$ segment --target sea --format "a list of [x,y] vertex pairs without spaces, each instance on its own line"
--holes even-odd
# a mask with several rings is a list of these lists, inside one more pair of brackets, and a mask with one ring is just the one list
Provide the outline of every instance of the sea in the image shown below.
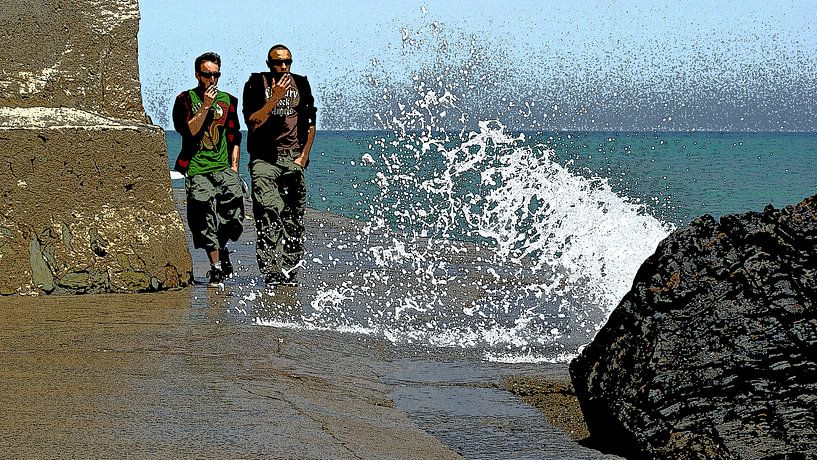
[[[299,300],[298,315],[256,317],[256,325],[335,330],[385,338],[396,344],[476,353],[484,360],[502,362],[567,362],[592,338],[627,291],[638,268],[666,235],[704,214],[720,216],[794,204],[817,192],[817,133],[700,132],[517,132],[494,120],[454,133],[429,130],[317,131],[307,174],[309,207],[352,223],[317,254],[306,253],[301,271],[323,270],[313,294]],[[244,289],[242,303],[271,302],[259,292],[266,287],[255,284]],[[180,149],[180,134],[169,130],[166,135],[170,168]],[[246,153],[241,159],[240,174],[250,183]],[[340,263],[353,267],[342,272],[325,268]],[[183,181],[174,181],[174,187],[183,187]]]

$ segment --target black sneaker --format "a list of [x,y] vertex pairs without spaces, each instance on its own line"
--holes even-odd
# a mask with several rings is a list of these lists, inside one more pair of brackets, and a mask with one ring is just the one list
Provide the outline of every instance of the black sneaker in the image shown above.
[[282,286],[296,287],[298,286],[298,282],[294,278],[290,278],[280,283],[278,283]]
[[284,280],[282,276],[278,274],[266,274],[264,278],[264,280],[265,284],[273,286],[281,284]]
[[219,250],[219,257],[222,269],[223,278],[229,278],[234,272],[233,266],[230,260],[229,253],[229,249],[223,248]]
[[281,284],[281,285],[286,286],[291,286],[296,287],[298,286],[298,282],[294,273],[291,273]]
[[217,268],[213,267],[210,271],[207,272],[208,282],[208,287],[219,287],[223,285],[224,275],[223,271]]
[[294,287],[298,286],[297,280],[293,277],[285,277],[280,274],[267,274],[264,279],[266,284],[270,286],[287,286]]

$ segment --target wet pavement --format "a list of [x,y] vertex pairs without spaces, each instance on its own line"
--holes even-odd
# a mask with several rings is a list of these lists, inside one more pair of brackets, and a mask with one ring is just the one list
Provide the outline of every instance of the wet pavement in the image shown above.
[[382,345],[340,334],[278,330],[225,321],[223,309],[215,305],[191,306],[189,291],[155,294],[0,299],[0,390],[3,400],[0,422],[0,452],[3,458],[125,457],[180,458],[456,458],[439,440],[423,431],[388,398],[389,390],[361,356],[375,356]]
[[[201,284],[182,291],[147,294],[59,297],[0,297],[0,458],[318,458],[322,459],[507,458],[611,458],[571,441],[565,433],[550,426],[543,415],[501,387],[501,380],[508,375],[542,375],[566,379],[566,365],[494,364],[464,354],[393,346],[384,340],[351,333],[280,328],[257,325],[254,318],[265,315],[264,309],[295,309],[311,287],[267,289],[260,285],[253,255],[253,234],[249,220],[242,240],[233,246],[238,276],[227,281],[223,289],[208,288]],[[202,250],[193,252],[195,277],[201,283],[207,268]],[[310,212],[308,222],[330,229],[339,227],[336,219]],[[248,302],[246,294],[251,287],[272,302]]]

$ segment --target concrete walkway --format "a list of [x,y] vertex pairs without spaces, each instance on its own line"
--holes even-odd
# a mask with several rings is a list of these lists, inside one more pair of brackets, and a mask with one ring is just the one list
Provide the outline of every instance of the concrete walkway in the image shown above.
[[395,408],[384,387],[359,356],[375,354],[382,344],[340,334],[286,331],[233,322],[217,298],[206,306],[191,306],[190,290],[160,294],[25,298],[13,297],[0,298],[0,393],[3,401],[0,413],[0,456],[6,458],[323,458],[327,459],[458,458],[434,437],[419,429],[404,412]]
[[[297,330],[256,325],[255,318],[299,316],[299,303],[315,295],[316,284],[322,279],[341,279],[345,274],[330,268],[304,273],[300,288],[264,288],[255,262],[253,220],[247,220],[241,240],[231,245],[238,276],[227,281],[223,290],[205,287],[207,263],[203,250],[192,251],[196,286],[177,292],[124,295],[84,296],[0,297],[0,458],[168,458],[429,459],[476,458],[596,459],[609,457],[571,441],[564,432],[549,425],[542,414],[502,388],[501,381],[507,375],[542,374],[567,379],[565,365],[498,365],[454,355],[434,355],[433,349],[406,350],[379,339],[356,334]],[[354,221],[311,211],[307,213],[308,254],[331,251],[335,257],[350,258],[328,242],[349,240]],[[180,190],[173,190],[181,213],[185,211]]]

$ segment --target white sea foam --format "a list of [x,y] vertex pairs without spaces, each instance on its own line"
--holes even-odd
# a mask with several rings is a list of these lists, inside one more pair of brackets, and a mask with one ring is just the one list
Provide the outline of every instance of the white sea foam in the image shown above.
[[[643,206],[615,193],[605,178],[576,173],[557,161],[553,149],[532,141],[523,132],[512,132],[498,119],[473,122],[468,109],[458,105],[468,87],[463,80],[440,79],[440,60],[436,67],[414,74],[409,98],[398,98],[392,88],[383,88],[383,99],[393,98],[392,108],[376,116],[393,135],[375,139],[358,167],[372,169],[374,196],[367,197],[368,209],[367,222],[357,235],[326,245],[329,254],[344,244],[354,268],[345,279],[320,279],[315,297],[307,300],[297,319],[258,318],[256,324],[351,331],[379,336],[396,343],[483,350],[485,360],[508,362],[565,362],[595,333],[632,284],[636,270],[673,227],[652,217]],[[449,75],[468,75],[467,79],[479,79],[478,66],[466,62],[459,70],[446,68]],[[305,270],[317,270],[328,265],[328,257],[310,254]],[[419,46],[418,37],[404,29],[404,45]],[[515,101],[529,112],[533,103]],[[377,79],[370,79],[374,89],[378,89]]]
[[320,326],[308,323],[298,324],[292,322],[272,320],[261,318],[255,318],[254,322],[256,325],[297,330],[322,331],[331,331],[372,336],[377,336],[377,331],[372,329],[358,326],[347,326],[343,325],[331,326]]
[[577,355],[574,353],[562,353],[554,356],[548,355],[537,355],[529,353],[525,354],[512,353],[506,354],[484,353],[483,358],[487,361],[492,362],[512,364],[519,364],[528,363],[532,364],[549,363],[553,364],[568,363]]
[[[378,168],[379,195],[370,200],[370,219],[354,238],[329,243],[328,254],[342,246],[353,254],[352,266],[357,267],[342,280],[321,278],[316,296],[307,300],[297,320],[264,320],[257,324],[350,331],[380,336],[395,343],[484,350],[486,360],[506,362],[562,362],[574,356],[579,346],[589,340],[629,288],[636,270],[671,228],[647,214],[642,206],[615,194],[604,179],[577,175],[555,161],[553,152],[541,145],[529,145],[523,135],[510,135],[500,122],[479,123],[480,131],[467,133],[461,142],[409,133],[380,143],[380,156],[370,167]],[[306,270],[319,270],[331,257],[312,255]],[[475,183],[462,178],[468,174],[477,178]]]

